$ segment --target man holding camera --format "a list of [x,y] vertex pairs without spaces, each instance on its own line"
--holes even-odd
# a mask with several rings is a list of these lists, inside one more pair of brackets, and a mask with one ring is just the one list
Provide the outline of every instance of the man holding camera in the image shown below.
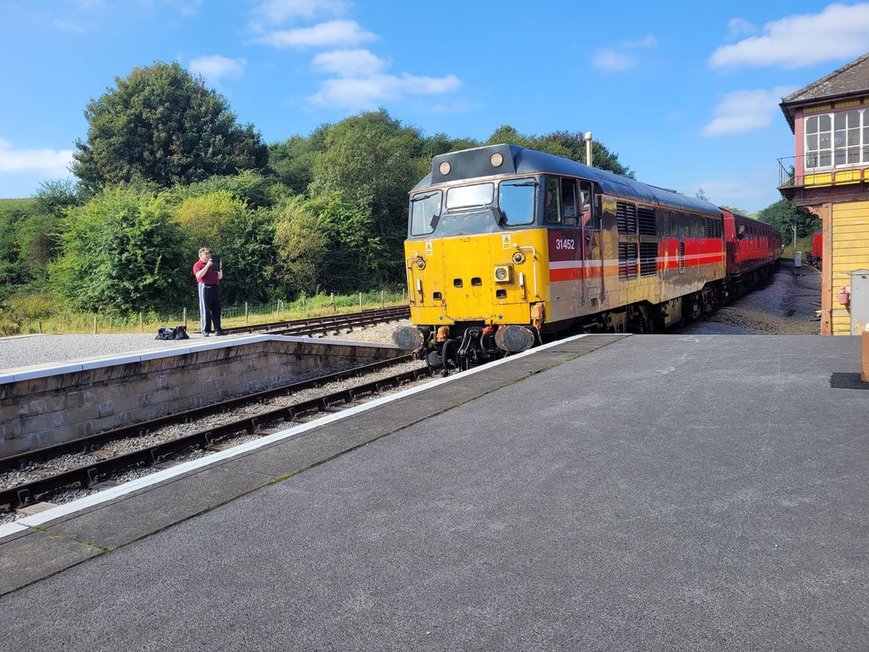
[[220,336],[224,335],[221,325],[221,309],[219,283],[223,275],[220,261],[215,262],[208,248],[203,247],[199,251],[199,258],[193,266],[193,273],[197,281],[197,286],[201,323],[201,332],[206,338],[211,334],[213,324],[215,335]]

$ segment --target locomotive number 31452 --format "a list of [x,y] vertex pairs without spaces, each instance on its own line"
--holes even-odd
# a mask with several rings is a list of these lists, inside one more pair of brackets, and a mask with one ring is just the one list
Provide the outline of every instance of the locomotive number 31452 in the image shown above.
[[576,241],[572,238],[556,238],[555,241],[555,250],[576,250]]

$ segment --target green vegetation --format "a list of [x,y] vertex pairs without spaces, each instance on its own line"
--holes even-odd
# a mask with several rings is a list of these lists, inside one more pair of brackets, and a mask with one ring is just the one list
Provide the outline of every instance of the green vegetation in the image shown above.
[[[180,324],[190,324],[192,333],[198,329],[198,312],[195,306],[167,306],[160,311],[143,311],[121,315],[101,313],[91,313],[65,309],[46,295],[31,295],[27,297],[13,299],[5,312],[0,311],[0,336],[43,333],[116,333],[131,332],[156,333],[159,326],[176,326]],[[320,294],[309,296],[302,293],[293,301],[278,301],[261,304],[247,304],[224,306],[222,324],[228,328],[365,310],[406,305],[406,296],[403,288],[342,295]]]
[[[402,245],[406,233],[407,193],[429,170],[433,155],[500,142],[524,145],[584,162],[585,146],[582,130],[535,135],[521,134],[509,125],[500,125],[485,142],[439,134],[429,137],[391,117],[386,110],[366,112],[265,147],[252,125],[239,125],[226,100],[177,64],[158,63],[135,70],[86,106],[87,141],[77,141],[73,167],[78,182],[49,181],[30,199],[0,200],[0,334],[28,332],[91,332],[122,328],[151,330],[196,314],[195,284],[191,270],[201,245],[222,256],[225,274],[221,293],[224,306],[249,306],[245,313],[250,320],[254,304],[262,306],[263,320],[276,317],[277,305],[285,316],[313,311],[328,297],[324,310],[358,309],[358,292],[379,294],[383,288],[394,302],[405,282]],[[633,173],[603,143],[593,142],[594,165],[633,177]],[[246,318],[227,309],[227,323]]]
[[176,62],[169,64],[158,62],[151,66],[137,68],[126,78],[116,78],[116,87],[88,104],[84,114],[89,124],[87,142],[77,141],[72,169],[86,192],[95,192],[110,184],[140,180],[150,181],[164,188],[201,181],[216,175],[231,175],[247,169],[264,169],[267,163],[267,149],[251,124],[241,127],[221,96],[205,87],[204,81],[193,76]]

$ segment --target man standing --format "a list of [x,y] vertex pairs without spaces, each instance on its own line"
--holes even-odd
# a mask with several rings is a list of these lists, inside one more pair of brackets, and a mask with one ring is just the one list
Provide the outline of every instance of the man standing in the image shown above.
[[218,265],[216,269],[209,249],[203,247],[199,251],[199,259],[193,266],[193,273],[196,278],[200,312],[202,334],[207,338],[210,334],[213,323],[215,335],[220,336],[225,335],[221,328],[221,308],[219,288],[219,283],[222,278],[222,266]]

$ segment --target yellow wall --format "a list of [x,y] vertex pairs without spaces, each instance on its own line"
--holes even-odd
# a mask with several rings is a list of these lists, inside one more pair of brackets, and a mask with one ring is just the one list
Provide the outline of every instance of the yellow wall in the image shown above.
[[832,205],[831,269],[832,275],[831,291],[832,295],[832,335],[850,335],[851,314],[839,302],[837,296],[840,288],[851,284],[850,272],[860,269],[869,269],[869,200],[860,202],[838,203]]

